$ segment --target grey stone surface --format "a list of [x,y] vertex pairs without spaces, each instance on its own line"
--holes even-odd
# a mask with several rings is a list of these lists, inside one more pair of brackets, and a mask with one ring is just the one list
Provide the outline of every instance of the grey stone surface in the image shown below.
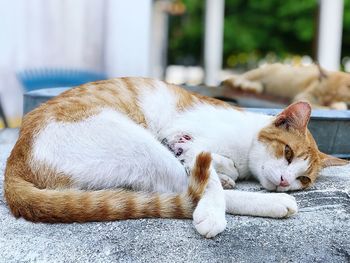
[[[190,220],[148,219],[132,220],[100,223],[70,224],[36,224],[20,219],[15,219],[10,213],[2,196],[3,173],[6,159],[9,154],[17,135],[17,130],[2,130],[0,136],[0,262],[350,262],[350,166],[324,169],[321,177],[311,190],[291,193],[296,197],[300,210],[298,214],[292,218],[279,220],[274,219],[227,215],[228,225],[226,231],[215,238],[210,240],[202,238],[194,229]],[[254,182],[240,182],[237,188],[253,191],[262,191],[259,185]]]

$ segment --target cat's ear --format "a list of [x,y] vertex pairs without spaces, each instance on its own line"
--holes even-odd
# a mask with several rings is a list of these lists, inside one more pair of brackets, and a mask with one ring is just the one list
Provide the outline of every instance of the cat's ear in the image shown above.
[[307,125],[309,121],[311,113],[311,107],[309,103],[300,101],[292,104],[285,109],[278,115],[277,116],[273,124],[277,127],[281,127],[287,129],[292,128],[304,133],[306,132]]
[[321,160],[322,169],[323,168],[331,166],[340,166],[350,164],[350,162],[346,160],[337,158],[333,156],[325,154],[321,152],[319,152],[319,156]]

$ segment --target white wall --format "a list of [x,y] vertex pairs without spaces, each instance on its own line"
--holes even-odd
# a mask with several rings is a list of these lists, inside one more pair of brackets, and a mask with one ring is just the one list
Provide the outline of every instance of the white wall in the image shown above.
[[217,86],[221,80],[219,75],[222,68],[223,48],[224,17],[224,0],[206,0],[205,5],[205,27],[204,56],[205,78],[205,84],[212,86]]
[[105,60],[107,73],[112,77],[127,76],[150,76],[150,52],[151,30],[151,14],[152,0],[108,0],[106,14],[107,22],[105,38],[106,36],[106,46]]
[[344,5],[343,0],[320,0],[320,16],[319,27],[318,50],[318,61],[321,66],[329,70],[339,70],[341,55],[342,32],[343,24],[343,11]]

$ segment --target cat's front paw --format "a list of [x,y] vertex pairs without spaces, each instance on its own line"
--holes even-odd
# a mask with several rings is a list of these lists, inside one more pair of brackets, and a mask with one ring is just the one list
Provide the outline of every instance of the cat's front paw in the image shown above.
[[219,203],[216,207],[215,203],[209,202],[203,198],[198,204],[194,212],[193,217],[193,222],[196,229],[199,233],[207,238],[211,238],[222,232],[226,228],[227,222],[225,216],[225,206],[221,207]]
[[268,203],[266,203],[265,208],[266,216],[276,218],[285,218],[293,215],[297,213],[298,211],[298,207],[296,201],[294,197],[288,194],[282,193],[270,193],[272,194],[268,194],[270,199]]
[[[234,186],[234,182],[238,179],[239,175],[238,168],[237,170],[236,166],[232,160],[226,157],[213,153],[212,154],[212,162],[215,169],[218,173],[220,179],[225,179],[220,181],[224,182],[227,181],[227,183]],[[222,175],[226,175],[232,180],[229,180],[224,176]]]
[[263,85],[260,82],[252,81],[240,76],[236,76],[224,81],[224,85],[235,88],[237,89],[237,88],[242,90],[247,91],[258,93],[263,93],[264,87],[263,89]]
[[236,185],[234,180],[232,179],[228,176],[224,174],[218,173],[219,178],[221,182],[221,184],[224,189],[233,189],[235,186]]

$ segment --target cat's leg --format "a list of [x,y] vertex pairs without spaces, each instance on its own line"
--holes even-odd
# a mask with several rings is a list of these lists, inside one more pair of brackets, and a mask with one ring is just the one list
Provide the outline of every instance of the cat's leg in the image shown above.
[[[194,225],[199,233],[208,238],[214,237],[225,229],[227,223],[225,217],[226,204],[224,192],[220,179],[212,163],[210,170],[210,179],[206,189],[195,210],[193,215]],[[191,135],[186,134],[182,134],[176,135],[170,140],[163,140],[163,143],[167,145],[174,153],[184,166],[189,167],[189,171],[193,167],[195,158],[202,150],[197,146],[196,148],[193,144]],[[218,160],[217,156],[214,154],[211,160]]]
[[297,213],[298,209],[296,201],[294,197],[290,195],[282,193],[260,193],[248,192],[232,190],[225,190],[226,208],[226,212],[231,214],[240,215],[246,215],[263,217],[282,218],[288,217]]
[[193,222],[195,227],[199,233],[207,238],[211,238],[222,232],[226,228],[227,222],[225,217],[226,205],[225,195],[219,177],[215,171],[211,166],[210,178],[206,189],[202,197],[199,201],[195,210],[193,214]]
[[234,75],[227,79],[223,82],[223,85],[230,88],[239,89],[248,91],[252,91],[258,93],[262,93],[264,89],[262,82],[258,81],[252,81],[244,77],[246,76],[243,75]]
[[244,73],[245,74],[237,75],[233,76],[224,81],[223,84],[229,87],[234,88],[239,88],[243,90],[247,90],[252,91],[258,93],[264,93],[264,85],[268,85],[269,76],[283,74],[284,68],[285,66],[279,63],[264,65],[256,69],[251,70]]
[[223,184],[223,186],[225,186],[228,188],[232,188],[235,186],[235,182],[239,176],[239,173],[236,167],[236,166],[232,160],[228,158],[218,154],[212,153],[212,162],[214,167],[218,174],[220,179]]
[[233,88],[238,88],[244,90],[252,91],[258,93],[263,93],[264,89],[264,86],[263,81],[266,76],[271,74],[279,69],[282,66],[279,64],[274,64],[270,65],[264,66],[245,72],[244,74],[231,76],[230,78],[226,79],[223,83],[224,86],[227,86]]
[[250,70],[246,72],[241,75],[243,77],[247,80],[255,82],[256,81],[261,82],[266,76],[274,74],[276,75],[279,71],[283,70],[284,67],[285,66],[279,63],[275,63],[273,64],[269,64],[261,66],[255,69]]

